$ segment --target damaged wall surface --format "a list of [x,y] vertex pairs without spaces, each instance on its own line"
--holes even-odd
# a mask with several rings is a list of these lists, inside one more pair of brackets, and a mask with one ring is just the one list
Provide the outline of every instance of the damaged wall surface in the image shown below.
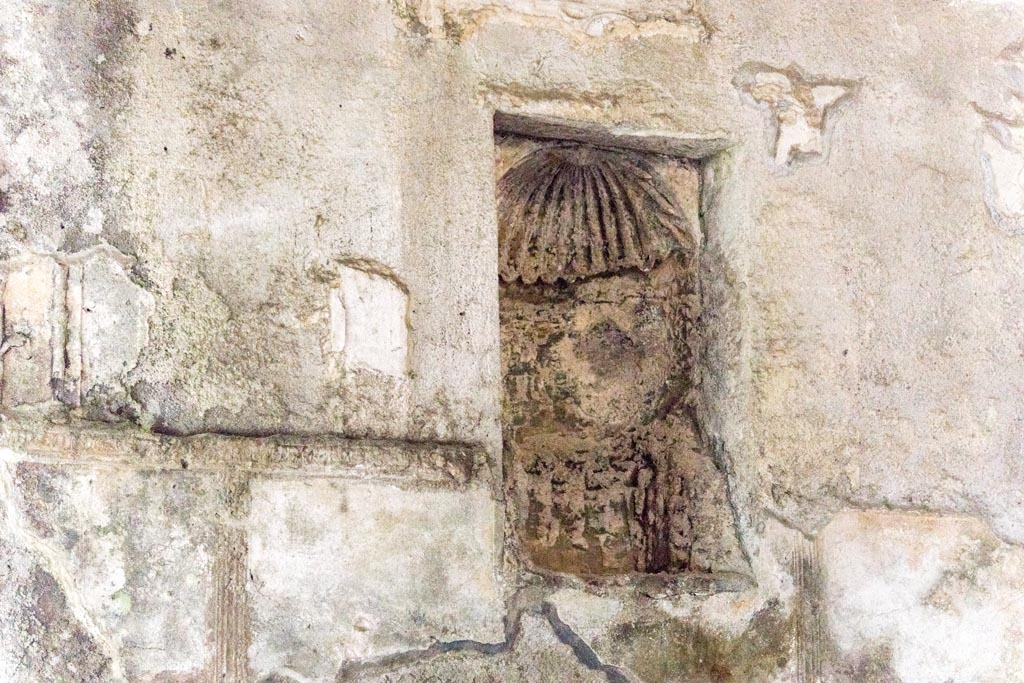
[[775,682],[984,683],[1024,681],[1024,282],[1024,5],[1013,0],[723,2],[718,0],[397,0],[201,2],[1,0],[0,18],[0,681],[19,683]]

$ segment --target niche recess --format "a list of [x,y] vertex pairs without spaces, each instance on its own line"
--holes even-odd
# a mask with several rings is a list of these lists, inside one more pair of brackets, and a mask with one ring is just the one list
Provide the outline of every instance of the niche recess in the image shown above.
[[738,573],[745,569],[724,476],[710,456],[698,419],[702,400],[696,378],[701,347],[699,282],[701,162],[667,154],[647,139],[627,139],[514,117],[496,117],[496,152],[505,472],[518,544],[529,567],[539,571],[601,577],[641,574]]

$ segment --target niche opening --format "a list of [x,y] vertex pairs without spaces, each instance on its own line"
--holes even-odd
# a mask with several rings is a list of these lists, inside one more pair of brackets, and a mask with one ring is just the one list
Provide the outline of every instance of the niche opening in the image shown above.
[[697,378],[701,351],[699,270],[701,161],[665,154],[655,144],[620,146],[608,135],[547,126],[530,129],[518,118],[507,128],[496,118],[496,153],[505,473],[517,540],[528,566],[539,571],[597,577],[649,574],[743,572],[744,564],[724,476],[711,457],[698,420],[702,401]]

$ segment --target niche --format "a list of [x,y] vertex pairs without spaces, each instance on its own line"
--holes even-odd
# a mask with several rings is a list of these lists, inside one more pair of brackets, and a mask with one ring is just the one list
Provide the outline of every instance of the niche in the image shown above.
[[596,578],[625,575],[742,572],[745,566],[723,473],[715,465],[699,423],[701,398],[696,371],[701,355],[699,260],[701,237],[699,207],[701,170],[699,161],[617,145],[614,138],[587,139],[587,135],[553,136],[549,129],[504,131],[496,125],[496,162],[498,214],[504,458],[508,493],[518,547],[527,566],[536,571]]

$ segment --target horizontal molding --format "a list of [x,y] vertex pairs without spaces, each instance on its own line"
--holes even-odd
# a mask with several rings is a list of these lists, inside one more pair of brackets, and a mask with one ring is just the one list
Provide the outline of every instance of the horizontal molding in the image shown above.
[[0,427],[0,460],[157,470],[235,471],[262,474],[392,480],[451,487],[490,483],[491,478],[486,451],[480,446],[452,443],[365,440],[326,435],[276,435],[256,437],[207,433],[189,436],[160,435],[117,426],[43,425],[10,422]]

